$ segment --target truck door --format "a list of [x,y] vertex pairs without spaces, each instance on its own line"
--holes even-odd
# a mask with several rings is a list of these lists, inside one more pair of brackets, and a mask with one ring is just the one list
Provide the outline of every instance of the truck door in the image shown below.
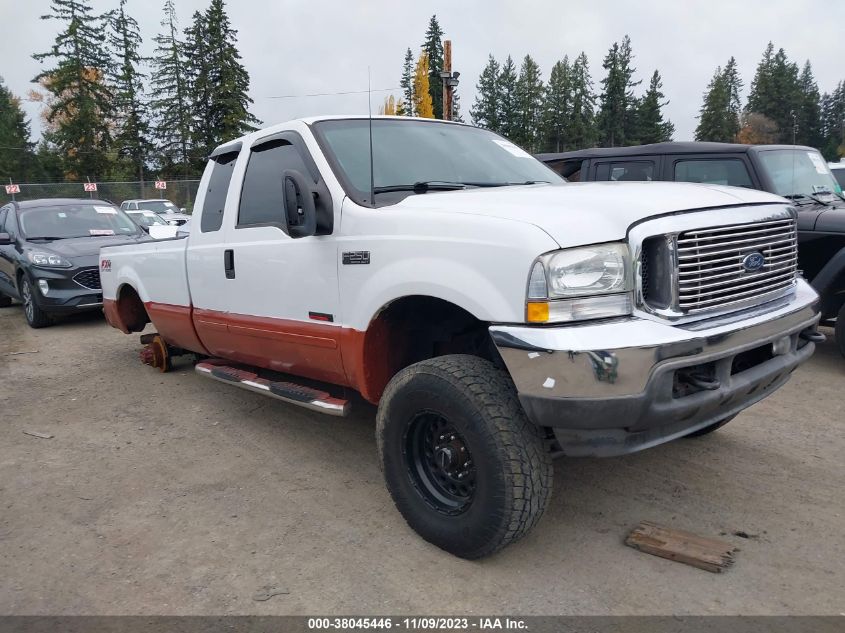
[[240,148],[240,142],[216,150],[212,155],[201,182],[194,209],[200,211],[199,223],[194,222],[188,242],[187,259],[187,271],[191,296],[193,326],[202,343],[212,355],[223,354],[230,346],[227,323],[225,317],[228,307],[225,283],[226,279],[222,263],[226,248],[223,221],[232,177]]
[[[335,383],[346,384],[340,352],[339,296],[337,266],[337,242],[333,235],[318,235],[294,239],[288,235],[284,219],[284,191],[282,173],[286,170],[296,170],[319,185],[321,177],[301,137],[296,132],[282,132],[257,140],[250,148],[239,197],[231,214],[227,205],[225,281],[222,287],[227,307],[227,322],[231,347],[224,355],[238,361],[279,371]],[[331,204],[327,189],[319,204]]]

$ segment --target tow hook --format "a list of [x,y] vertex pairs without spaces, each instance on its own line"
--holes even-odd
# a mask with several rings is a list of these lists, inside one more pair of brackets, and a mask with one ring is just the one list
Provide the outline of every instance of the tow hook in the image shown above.
[[807,341],[815,343],[821,343],[827,340],[824,334],[813,328],[807,328],[800,333],[800,338]]
[[679,378],[683,381],[696,387],[703,390],[716,390],[720,388],[721,384],[717,378],[699,371],[679,371]]
[[172,367],[170,355],[167,343],[162,338],[158,333],[141,335],[140,340],[144,346],[140,353],[140,358],[143,363],[151,366],[163,373],[169,371]]

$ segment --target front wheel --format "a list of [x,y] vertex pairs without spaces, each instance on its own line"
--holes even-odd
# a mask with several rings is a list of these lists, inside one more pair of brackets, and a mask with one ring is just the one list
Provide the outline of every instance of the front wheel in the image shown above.
[[422,538],[457,556],[471,560],[487,556],[524,536],[536,524],[549,502],[553,477],[552,463],[541,429],[526,419],[509,376],[485,360],[474,356],[452,355],[419,362],[399,372],[386,387],[377,415],[377,438],[381,464],[388,489],[400,513]]
[[37,304],[33,292],[32,286],[26,277],[21,278],[21,295],[23,302],[24,314],[28,324],[33,328],[42,328],[51,324],[51,320],[48,314],[43,311]]

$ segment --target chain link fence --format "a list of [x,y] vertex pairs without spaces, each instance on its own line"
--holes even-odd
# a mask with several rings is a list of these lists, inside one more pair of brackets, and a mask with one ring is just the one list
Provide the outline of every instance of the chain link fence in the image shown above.
[[19,201],[46,198],[92,198],[109,201],[117,205],[127,199],[168,199],[178,207],[185,208],[187,213],[191,213],[199,185],[200,179],[166,180],[166,189],[155,189],[155,181],[97,182],[97,192],[84,191],[84,182],[31,183],[19,183],[20,193],[6,194],[4,189],[0,188],[4,203],[13,199]]

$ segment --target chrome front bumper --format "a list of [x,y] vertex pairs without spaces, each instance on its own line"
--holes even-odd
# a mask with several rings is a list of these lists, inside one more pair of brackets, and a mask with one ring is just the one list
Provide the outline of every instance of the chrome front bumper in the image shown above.
[[[784,384],[792,371],[812,354],[814,344],[799,337],[804,330],[814,330],[818,322],[817,295],[804,280],[798,280],[794,294],[735,314],[680,325],[649,318],[636,317],[576,325],[547,327],[513,326],[491,326],[490,333],[517,388],[522,403],[530,419],[539,425],[552,427],[566,454],[613,455],[646,448],[687,434],[743,410]],[[679,370],[686,371],[702,368],[718,382],[718,386],[685,394],[677,395]]]

